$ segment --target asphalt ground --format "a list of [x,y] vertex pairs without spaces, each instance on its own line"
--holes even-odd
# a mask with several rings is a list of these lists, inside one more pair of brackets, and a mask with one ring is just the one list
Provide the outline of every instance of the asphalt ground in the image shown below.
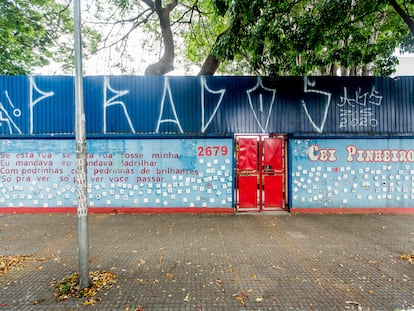
[[85,298],[70,298],[57,303],[53,283],[79,270],[78,255],[77,214],[0,214],[0,256],[27,256],[25,261],[0,275],[0,311],[17,310],[269,310],[414,310],[414,264],[405,258],[414,254],[414,215],[327,215],[251,214],[224,215],[212,214],[110,214],[88,215],[90,271],[110,271],[119,279],[112,287],[99,290],[90,305],[84,305]]

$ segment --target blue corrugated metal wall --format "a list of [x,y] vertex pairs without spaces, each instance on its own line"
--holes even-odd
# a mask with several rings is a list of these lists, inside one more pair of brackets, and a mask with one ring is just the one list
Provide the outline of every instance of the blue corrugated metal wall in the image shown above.
[[[311,135],[319,134],[334,135],[348,134],[375,135],[410,135],[413,131],[414,109],[414,77],[383,78],[367,77],[284,77],[275,79],[262,77],[155,77],[133,76],[94,76],[84,78],[85,105],[88,135],[117,134],[167,134],[200,135],[231,135],[235,133],[289,133]],[[74,135],[74,78],[67,76],[2,76],[0,80],[0,136]]]

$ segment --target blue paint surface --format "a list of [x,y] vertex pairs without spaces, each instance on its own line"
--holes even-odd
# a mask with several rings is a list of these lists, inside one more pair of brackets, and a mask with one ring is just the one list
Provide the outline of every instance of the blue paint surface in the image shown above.
[[[233,206],[233,139],[214,139],[193,139],[89,140],[87,145],[88,155],[88,206],[105,207],[219,207],[228,208]],[[76,206],[76,159],[74,141],[70,140],[2,140],[0,154],[0,207],[65,207]]]
[[290,182],[292,208],[319,208],[323,207],[338,208],[359,208],[414,207],[414,139],[294,139],[289,142],[289,155],[291,163]]
[[[373,77],[282,77],[275,79],[268,77],[156,77],[134,76],[94,76],[84,78],[84,97],[87,131],[88,135],[104,135],[111,134],[134,135],[141,134],[230,136],[236,133],[355,134],[372,134],[385,135],[414,133],[414,108],[412,104],[414,96],[414,77],[401,77],[396,79]],[[74,80],[69,76],[1,76],[0,81],[0,136],[32,137],[38,135],[73,135],[75,119]]]

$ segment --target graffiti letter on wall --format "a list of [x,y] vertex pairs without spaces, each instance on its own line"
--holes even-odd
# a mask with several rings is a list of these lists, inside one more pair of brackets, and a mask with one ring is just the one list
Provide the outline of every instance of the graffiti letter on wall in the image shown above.
[[[14,130],[18,132],[16,133],[22,134],[21,130],[20,129],[16,124],[13,119],[10,115],[8,111],[0,101],[0,126],[4,125],[2,124],[3,122],[7,123],[9,131],[9,134],[13,134]],[[12,112],[13,116],[17,118],[21,116],[21,110],[15,107],[10,98],[7,91],[5,91],[5,94],[10,107],[12,108]]]
[[339,97],[341,101],[336,105],[343,108],[340,109],[340,123],[339,127],[342,128],[350,126],[353,127],[367,127],[369,126],[374,127],[378,125],[378,120],[373,117],[372,107],[368,107],[368,105],[380,106],[382,102],[382,96],[378,95],[379,91],[376,91],[375,86],[373,86],[371,92],[362,93],[361,88],[359,88],[355,93],[355,98],[351,98],[348,94],[348,90],[345,86],[343,89],[343,96]]
[[371,91],[369,99],[369,103],[375,105],[380,106],[382,102],[382,96],[376,94],[380,94],[379,93],[375,88],[375,86],[373,86]]
[[315,82],[310,82],[306,76],[304,79],[304,93],[311,93],[320,94],[326,97],[325,108],[324,106],[321,124],[318,126],[313,119],[309,112],[306,102],[302,99],[302,107],[304,108],[306,116],[307,116],[310,122],[314,128],[318,133],[322,133],[326,122],[328,113],[329,111],[329,106],[330,108],[332,94],[328,92],[323,91],[314,89],[308,89],[308,85],[309,87],[313,87],[315,86]]
[[[36,105],[41,101],[45,99],[54,95],[54,91],[47,92],[40,90],[37,86],[34,80],[34,77],[31,76],[29,79],[30,83],[30,95],[29,99],[30,101],[29,105],[30,121],[30,134],[33,134],[34,116],[34,106]],[[35,99],[34,98],[34,91],[41,94],[41,96]]]
[[[156,133],[159,133],[160,124],[163,123],[174,123],[178,126],[180,133],[184,132],[178,119],[175,107],[172,96],[171,91],[170,83],[168,78],[165,78],[164,89],[162,99],[159,116],[156,129]],[[173,113],[174,119],[169,118],[165,119],[162,119],[164,112],[164,107],[167,94],[168,91],[168,93],[169,99],[172,112]]]
[[[276,90],[267,88],[263,85],[261,77],[258,77],[256,85],[252,88],[247,90],[246,92],[248,96],[249,102],[250,107],[253,113],[253,115],[262,133],[266,133],[272,110],[275,98]],[[264,103],[263,97],[265,96],[266,92],[270,93],[271,97],[270,102]],[[258,102],[254,106],[252,96],[257,93],[258,97]],[[265,110],[265,104],[266,104],[267,108]]]
[[[211,90],[207,85],[205,77],[201,77],[201,98],[202,122],[202,126],[201,131],[203,134],[208,127],[215,116],[220,105],[222,101],[222,99],[225,93],[225,89],[221,89],[217,91]],[[206,124],[205,121],[205,93],[206,91],[213,94],[220,94],[220,97],[216,105],[207,122]]]
[[[123,90],[119,91],[112,88],[108,77],[105,77],[104,82],[104,96],[103,119],[103,124],[104,128],[102,132],[107,133],[107,128],[106,124],[107,118],[107,109],[112,106],[119,105],[120,105],[124,113],[125,117],[132,132],[132,133],[136,133],[132,123],[124,102],[117,100],[120,97],[129,93],[129,90]],[[108,91],[109,91],[115,94],[115,95],[109,98],[108,97]]]
[[361,106],[365,106],[368,104],[366,103],[372,104],[378,106],[380,106],[382,101],[382,96],[378,95],[376,95],[380,92],[376,91],[375,86],[373,86],[371,92],[371,93],[366,92],[362,93],[360,87],[355,93],[355,98],[351,98],[348,94],[348,90],[345,86],[344,89],[344,95],[340,97],[341,101],[338,105],[339,106],[349,105],[349,106],[353,107],[357,104]]

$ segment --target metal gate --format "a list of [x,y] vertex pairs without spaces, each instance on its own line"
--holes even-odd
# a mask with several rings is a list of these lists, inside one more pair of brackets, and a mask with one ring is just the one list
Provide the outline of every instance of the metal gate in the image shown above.
[[236,135],[236,207],[239,212],[246,211],[274,211],[285,210],[285,136],[281,135]]

